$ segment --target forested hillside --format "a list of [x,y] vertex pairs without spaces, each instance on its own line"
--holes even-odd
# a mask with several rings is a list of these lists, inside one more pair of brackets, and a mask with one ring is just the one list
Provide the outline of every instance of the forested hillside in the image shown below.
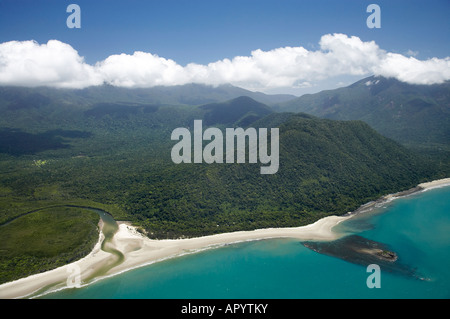
[[[47,89],[33,91],[34,96],[29,96],[29,89],[20,90],[16,88],[13,93],[4,88],[0,106],[3,116],[0,120],[0,184],[1,218],[3,222],[24,212],[55,203],[78,202],[90,203],[111,211],[115,218],[129,220],[145,229],[149,236],[159,238],[201,235],[229,231],[267,227],[304,225],[328,214],[342,214],[355,209],[360,205],[379,196],[411,187],[424,180],[445,176],[439,164],[415,154],[389,139],[382,136],[363,122],[357,121],[342,122],[316,118],[305,114],[274,113],[265,105],[246,97],[219,103],[196,106],[179,105],[174,106],[135,102],[114,102],[98,98],[85,100],[80,104],[75,92],[70,92],[63,101],[52,97],[62,92],[45,93]],[[274,175],[260,175],[261,164],[173,164],[169,153],[175,142],[170,139],[172,130],[178,127],[192,128],[194,119],[204,119],[204,128],[208,125],[223,127],[278,127],[280,131],[280,169]]]

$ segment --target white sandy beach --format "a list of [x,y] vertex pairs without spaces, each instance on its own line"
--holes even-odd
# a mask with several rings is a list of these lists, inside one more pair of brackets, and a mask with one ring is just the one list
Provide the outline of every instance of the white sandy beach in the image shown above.
[[429,182],[420,184],[417,186],[425,189],[430,189],[438,187],[446,186],[450,185],[450,178],[444,178],[446,179],[442,179]]
[[[274,228],[235,232],[186,239],[164,240],[152,240],[137,232],[135,228],[124,222],[119,222],[119,229],[108,246],[122,252],[125,257],[124,262],[110,270],[105,276],[109,276],[158,261],[211,247],[238,242],[274,238],[297,238],[303,240],[328,240],[336,238],[336,234],[331,231],[334,226],[349,217],[328,216],[310,225],[292,228]],[[74,264],[79,267],[82,282],[96,271],[108,263],[115,261],[115,256],[100,249],[100,240],[92,252],[88,255],[74,263],[46,272],[38,274],[0,285],[0,298],[7,299],[25,297],[35,293],[44,287],[52,285],[52,289],[63,288],[67,286],[66,281],[73,272],[71,270]]]
[[[187,239],[165,240],[152,240],[140,234],[136,229],[125,222],[119,222],[119,229],[110,243],[109,246],[122,252],[125,257],[123,262],[109,271],[105,276],[109,276],[135,268],[169,258],[216,246],[245,241],[275,238],[294,238],[302,240],[332,240],[340,236],[331,229],[341,222],[351,217],[351,215],[344,216],[330,216],[323,218],[312,224],[300,227],[286,228],[273,228],[227,233]],[[100,245],[103,236],[101,233],[99,241],[91,253],[77,262],[43,273],[38,274],[0,285],[0,298],[6,299],[27,297],[46,287],[52,286],[52,290],[67,287],[66,281],[72,273],[73,265],[79,268],[82,282],[106,264],[114,262],[115,256],[100,249]],[[450,184],[450,178],[417,185],[424,189],[433,188]]]

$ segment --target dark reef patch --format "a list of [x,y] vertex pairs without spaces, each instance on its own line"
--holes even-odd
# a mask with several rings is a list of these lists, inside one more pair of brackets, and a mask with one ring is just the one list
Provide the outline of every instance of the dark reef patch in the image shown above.
[[316,242],[314,241],[302,243],[305,247],[322,254],[342,259],[349,262],[367,267],[369,264],[376,264],[380,266],[381,270],[410,277],[414,277],[418,279],[422,279],[413,268],[401,263],[396,253],[391,250],[387,245],[356,235],[350,235],[337,240],[328,242]]

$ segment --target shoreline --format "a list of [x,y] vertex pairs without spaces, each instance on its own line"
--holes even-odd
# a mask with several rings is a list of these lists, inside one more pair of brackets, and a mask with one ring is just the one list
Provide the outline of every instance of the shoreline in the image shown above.
[[[126,222],[117,222],[119,227],[111,241],[107,245],[122,252],[124,256],[124,261],[111,269],[101,276],[95,278],[82,286],[88,285],[96,281],[113,276],[160,261],[204,250],[241,242],[267,239],[286,238],[315,241],[327,241],[336,239],[343,235],[333,232],[333,227],[350,218],[373,208],[377,204],[415,193],[431,189],[450,185],[450,177],[426,183],[422,183],[409,190],[384,196],[377,200],[363,205],[353,212],[348,213],[342,216],[331,215],[305,226],[285,228],[269,228],[250,231],[241,231],[184,239],[171,239],[159,240],[149,239],[137,231],[135,227]],[[85,257],[75,262],[46,272],[33,275],[0,285],[0,299],[28,298],[67,288],[67,278],[73,274],[73,265],[79,269],[82,283],[98,272],[106,265],[115,261],[116,256],[102,250],[101,246],[104,236],[100,229],[99,240],[92,251]]]
[[[121,251],[125,257],[123,262],[109,270],[106,274],[96,277],[85,285],[84,281],[108,264],[115,262],[115,256],[102,250],[101,245],[105,235],[101,232],[99,239],[92,252],[83,258],[75,262],[46,272],[33,275],[0,285],[0,299],[28,298],[67,288],[67,278],[72,274],[70,266],[76,265],[80,271],[82,286],[134,269],[146,266],[156,262],[226,245],[249,241],[280,238],[295,238],[303,240],[333,240],[339,236],[331,231],[333,227],[349,217],[345,216],[327,216],[310,225],[288,228],[275,228],[259,229],[251,231],[241,231],[184,239],[169,239],[159,240],[149,239],[137,231],[135,227],[126,222],[118,222],[119,228],[107,246]],[[43,292],[42,288],[50,286],[52,287]]]
[[436,180],[419,184],[415,187],[406,190],[391,194],[386,195],[379,198],[373,201],[371,201],[362,205],[354,211],[350,212],[343,216],[353,216],[370,211],[374,208],[376,208],[380,205],[390,202],[393,200],[403,197],[426,191],[432,189],[450,186],[450,178],[446,178],[442,179]]

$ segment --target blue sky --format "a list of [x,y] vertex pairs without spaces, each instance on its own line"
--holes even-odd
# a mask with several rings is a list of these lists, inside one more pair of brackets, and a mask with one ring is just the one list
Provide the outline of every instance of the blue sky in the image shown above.
[[[450,0],[417,1],[413,0],[378,1],[348,0],[318,0],[314,1],[284,0],[226,0],[171,0],[157,1],[73,0],[69,1],[57,0],[0,0],[0,42],[34,40],[41,44],[53,39],[69,44],[84,58],[86,63],[93,65],[111,55],[125,53],[130,55],[137,51],[149,52],[174,61],[182,66],[191,63],[205,64],[238,56],[249,56],[253,50],[260,49],[266,51],[288,46],[304,48],[311,51],[318,50],[321,37],[326,34],[339,33],[357,37],[364,41],[375,41],[380,48],[389,52],[411,55],[423,60],[434,57],[443,58],[450,56],[450,25],[448,17],[450,12]],[[81,29],[69,29],[66,25],[66,8],[71,2],[81,6]],[[365,23],[369,14],[365,11],[369,3],[377,3],[381,8],[381,29],[369,29]],[[347,77],[353,80],[356,76]]]

